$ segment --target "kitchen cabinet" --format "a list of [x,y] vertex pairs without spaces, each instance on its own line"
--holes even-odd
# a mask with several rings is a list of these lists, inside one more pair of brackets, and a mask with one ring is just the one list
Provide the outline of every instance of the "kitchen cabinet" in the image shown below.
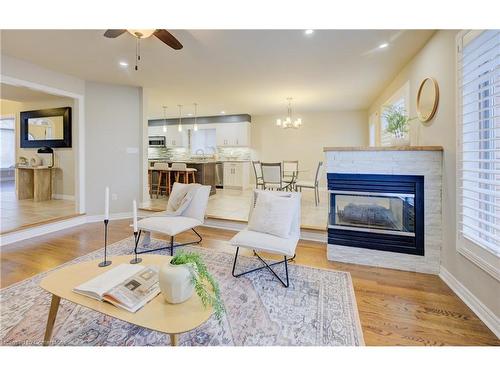
[[177,126],[167,126],[167,132],[163,132],[163,126],[150,126],[148,129],[148,136],[165,136],[165,147],[188,147],[188,139],[187,130],[185,129],[181,132],[178,131]]
[[217,124],[216,128],[216,136],[217,146],[222,147],[248,147],[250,144],[250,125],[247,121],[243,123]]
[[249,182],[249,162],[224,162],[223,171],[223,187],[230,189],[236,189],[243,190],[248,188]]
[[166,135],[166,147],[188,147],[188,139],[187,130],[185,129],[184,128],[182,132],[177,131],[177,127],[171,126],[169,126]]

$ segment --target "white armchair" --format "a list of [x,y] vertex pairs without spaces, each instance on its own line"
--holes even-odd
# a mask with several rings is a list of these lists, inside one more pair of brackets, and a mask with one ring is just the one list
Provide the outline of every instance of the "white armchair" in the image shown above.
[[[174,248],[191,244],[197,244],[201,242],[202,238],[194,228],[203,224],[211,187],[198,184],[188,184],[174,183],[167,207],[167,210],[138,221],[139,234],[135,244],[134,252],[138,254],[167,249],[169,249],[172,256]],[[170,236],[170,246],[145,250],[138,252],[138,245],[142,232],[146,232],[146,241],[148,241],[151,232],[155,232]],[[174,244],[174,238],[176,234],[191,230],[197,235],[198,240],[186,243]],[[171,200],[178,199],[178,204],[174,208]]]
[[[289,285],[289,279],[287,263],[295,258],[295,253],[297,244],[300,237],[300,204],[301,194],[294,192],[275,192],[258,190],[254,190],[253,199],[248,220],[249,226],[244,230],[235,235],[231,240],[231,244],[236,247],[236,252],[232,272],[233,277],[237,277],[266,268],[287,288]],[[236,274],[235,271],[240,247],[253,249],[254,253],[260,260],[263,264],[263,266]],[[272,263],[268,263],[260,257],[257,251],[263,251],[284,256],[284,260]],[[271,266],[284,263],[286,281],[279,277]],[[273,234],[272,223],[276,223],[279,219],[283,221],[279,223],[285,225],[285,232],[281,227],[275,230],[284,233],[280,235]],[[281,199],[279,205],[274,205],[271,201],[274,199]],[[258,208],[259,200],[262,196],[266,196],[267,201],[262,201]],[[257,224],[255,220],[263,221]],[[255,230],[256,227],[261,229]]]

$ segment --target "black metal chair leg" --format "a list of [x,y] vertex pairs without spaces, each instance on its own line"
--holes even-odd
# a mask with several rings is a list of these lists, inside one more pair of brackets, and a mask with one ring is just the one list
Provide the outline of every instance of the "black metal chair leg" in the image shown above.
[[[194,233],[196,234],[199,239],[191,242],[174,244],[174,236],[171,236],[170,243],[170,245],[154,249],[146,250],[139,252],[137,252],[137,246],[139,241],[138,240],[135,248],[134,251],[137,254],[141,254],[162,250],[170,250],[170,255],[173,256],[173,252],[176,247],[186,246],[188,245],[201,243],[203,239],[201,235],[193,228],[191,228]],[[138,238],[140,235],[141,231],[140,230]]]
[[[289,277],[287,263],[295,258],[295,255],[289,259],[284,255],[284,260],[269,264],[262,259],[254,250],[254,253],[264,265],[260,267],[243,272],[239,274],[235,274],[235,269],[239,252],[239,247],[237,247],[232,270],[232,276],[238,277],[266,268],[279,280],[284,287],[289,287]],[[285,263],[285,268],[286,282],[281,279],[271,267],[275,265]]]

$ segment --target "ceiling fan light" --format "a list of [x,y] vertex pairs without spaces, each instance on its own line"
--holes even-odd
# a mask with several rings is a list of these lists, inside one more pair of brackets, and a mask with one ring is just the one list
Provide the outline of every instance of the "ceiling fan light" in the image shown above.
[[156,30],[157,29],[127,29],[128,32],[134,36],[141,39],[147,38],[151,36]]

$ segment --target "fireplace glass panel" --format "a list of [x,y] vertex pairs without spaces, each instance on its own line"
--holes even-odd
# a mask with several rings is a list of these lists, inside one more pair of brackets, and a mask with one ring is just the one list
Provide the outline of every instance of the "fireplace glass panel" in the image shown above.
[[415,217],[414,194],[386,194],[382,195],[366,193],[352,194],[346,194],[332,194],[332,212],[330,212],[330,225],[346,229],[389,232],[400,232],[400,234],[414,235],[415,230],[414,215]]

